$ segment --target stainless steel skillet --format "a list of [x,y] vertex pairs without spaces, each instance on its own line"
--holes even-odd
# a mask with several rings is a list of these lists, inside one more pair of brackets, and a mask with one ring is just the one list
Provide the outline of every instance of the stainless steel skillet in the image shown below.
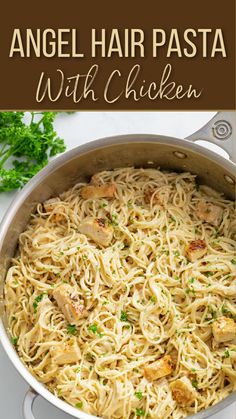
[[[15,251],[19,235],[23,231],[36,204],[64,191],[81,179],[88,179],[92,174],[102,170],[128,166],[145,167],[157,167],[177,171],[190,171],[198,176],[199,181],[225,193],[231,199],[235,200],[236,154],[236,139],[235,135],[236,115],[233,111],[217,114],[208,124],[185,140],[165,136],[141,134],[104,138],[78,147],[64,154],[52,162],[31,180],[17,196],[10,207],[1,225],[0,232],[0,280],[3,285],[9,262]],[[78,410],[53,395],[40,383],[34,378],[21,362],[9,339],[7,332],[7,323],[3,311],[0,326],[0,340],[10,359],[23,378],[29,383],[30,388],[26,396],[24,404],[24,415],[26,419],[33,419],[32,406],[35,396],[40,395],[65,412],[82,419],[92,419],[92,416]],[[216,405],[193,416],[195,419],[206,418],[219,411],[236,400],[236,391]],[[206,140],[216,144],[228,152],[231,160],[225,159],[214,152],[196,144],[196,140]]]

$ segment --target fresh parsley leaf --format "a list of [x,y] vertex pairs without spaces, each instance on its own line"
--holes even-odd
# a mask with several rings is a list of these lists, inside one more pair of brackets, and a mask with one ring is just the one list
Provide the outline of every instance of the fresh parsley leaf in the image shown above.
[[111,222],[110,220],[111,225],[116,226],[118,226],[118,220],[117,222],[118,216],[117,214],[111,214]]
[[[4,191],[8,191],[20,188],[31,178],[48,163],[49,157],[65,151],[65,145],[63,140],[57,136],[53,126],[56,112],[31,112],[31,120],[29,124],[24,123],[25,112],[0,112],[0,192]],[[38,116],[40,113],[40,119]]]
[[18,341],[18,337],[13,337],[12,336],[11,341],[14,346],[16,346]]
[[75,404],[75,406],[76,408],[81,409],[83,406],[83,402],[81,401]]
[[223,355],[222,358],[225,359],[230,357],[230,353],[229,350],[226,350]]
[[198,384],[197,380],[193,380],[192,382],[192,386],[197,389],[198,389]]
[[90,331],[95,334],[98,332],[98,328],[96,324],[93,324],[89,326],[88,329]]
[[236,263],[236,259],[231,259],[231,263],[235,265]]
[[67,333],[73,335],[75,335],[77,330],[76,331],[76,326],[71,324],[68,324],[67,327]]
[[222,314],[226,314],[230,312],[229,311],[225,306],[225,304],[224,303],[221,307],[221,310]]
[[205,275],[208,277],[212,276],[213,275],[215,274],[211,271],[207,271],[206,273],[205,271]]
[[136,411],[136,416],[141,417],[145,415],[145,411],[143,409],[139,408],[137,408]]
[[121,313],[120,320],[123,321],[128,321],[128,316],[126,312],[125,311],[121,311]]
[[33,303],[34,313],[36,313],[38,308],[38,304],[42,299],[45,294],[46,293],[41,293],[43,294],[38,295],[35,299]]
[[143,396],[143,395],[141,391],[137,391],[136,393],[135,391],[135,396],[139,399],[137,400],[142,400]]

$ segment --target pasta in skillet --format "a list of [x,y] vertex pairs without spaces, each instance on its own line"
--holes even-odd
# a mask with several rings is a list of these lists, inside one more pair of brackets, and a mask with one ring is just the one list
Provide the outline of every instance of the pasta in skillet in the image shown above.
[[47,386],[49,390],[72,405],[88,413],[108,419],[127,419],[143,417],[179,419],[215,404],[236,389],[236,227],[235,204],[207,186],[197,186],[194,174],[166,172],[155,169],[122,168],[112,171],[104,171],[93,176],[89,184],[80,183],[58,197],[39,205],[28,226],[19,238],[19,250],[7,274],[5,289],[6,309],[11,337],[21,359],[35,377]]

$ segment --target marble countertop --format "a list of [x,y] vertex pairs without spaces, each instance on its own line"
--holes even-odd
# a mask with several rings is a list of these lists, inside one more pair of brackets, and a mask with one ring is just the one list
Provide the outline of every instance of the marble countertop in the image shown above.
[[[79,113],[65,115],[63,114],[58,115],[55,123],[58,134],[64,138],[69,149],[92,140],[103,137],[114,135],[140,133],[147,133],[167,135],[177,137],[184,138],[200,128],[214,115],[214,112],[109,112],[77,112]],[[21,378],[11,363],[0,344],[0,419],[23,419],[22,408],[23,399],[28,387],[27,383]],[[68,419],[72,417],[57,409],[39,396],[34,405],[34,409],[35,419]],[[0,194],[0,220],[1,220],[16,193]],[[212,419],[236,419],[236,404],[233,404],[216,415],[212,416]]]

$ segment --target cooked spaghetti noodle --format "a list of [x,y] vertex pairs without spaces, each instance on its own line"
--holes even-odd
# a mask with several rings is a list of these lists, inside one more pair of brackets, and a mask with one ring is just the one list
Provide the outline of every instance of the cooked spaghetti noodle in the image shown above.
[[[39,204],[25,232],[20,235],[18,252],[7,274],[5,290],[6,309],[10,333],[20,357],[31,373],[57,396],[88,413],[108,419],[128,419],[141,417],[179,419],[213,405],[224,398],[236,389],[236,339],[220,342],[213,340],[212,329],[214,322],[222,317],[235,320],[236,316],[236,220],[234,203],[206,186],[197,186],[194,174],[165,172],[154,169],[121,168],[113,171],[104,171],[91,178],[94,185],[115,184],[115,193],[113,198],[81,198],[81,189],[85,184],[79,183],[55,201],[52,209],[46,212],[43,204]],[[69,323],[54,298],[54,290],[63,283],[71,285],[83,304],[87,314],[75,324]],[[105,247],[80,232],[79,226],[86,217],[106,220],[113,231],[111,244]],[[194,392],[194,401],[188,405],[178,403],[171,390],[171,384],[182,377],[188,377]],[[172,362],[172,373],[155,380],[146,379],[145,368],[165,355],[170,355]],[[58,348],[65,343],[78,345],[81,355],[78,361],[58,364],[53,359],[51,347]],[[200,201],[221,207],[222,215],[218,226],[200,219],[196,209]],[[186,255],[186,248],[191,241],[203,240],[208,250],[203,256],[191,262]]]

